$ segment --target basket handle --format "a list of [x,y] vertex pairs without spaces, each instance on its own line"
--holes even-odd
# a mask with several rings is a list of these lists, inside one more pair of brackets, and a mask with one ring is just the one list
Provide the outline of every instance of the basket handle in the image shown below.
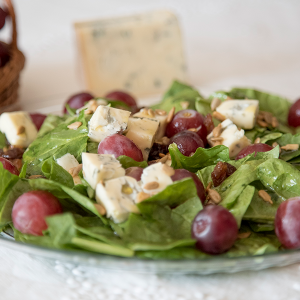
[[16,22],[16,18],[12,2],[12,0],[5,0],[6,5],[10,16],[12,21],[12,41],[11,43],[12,47],[16,49],[17,47],[17,31]]

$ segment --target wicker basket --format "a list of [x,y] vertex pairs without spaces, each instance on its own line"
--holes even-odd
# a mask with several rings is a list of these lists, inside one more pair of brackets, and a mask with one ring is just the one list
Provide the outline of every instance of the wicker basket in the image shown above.
[[12,25],[12,42],[8,45],[10,49],[10,59],[6,65],[0,69],[0,114],[4,111],[9,111],[14,110],[17,108],[19,80],[19,75],[24,66],[25,58],[23,54],[17,47],[17,35],[16,20],[13,6],[11,0],[5,0],[8,12],[11,19]]

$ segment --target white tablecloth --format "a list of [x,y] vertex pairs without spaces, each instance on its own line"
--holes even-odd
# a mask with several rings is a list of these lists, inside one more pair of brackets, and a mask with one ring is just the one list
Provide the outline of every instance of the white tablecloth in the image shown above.
[[[296,0],[277,1],[273,0],[258,1],[218,0],[214,1],[198,0],[151,0],[114,0],[108,1],[100,0],[14,0],[18,16],[20,46],[26,55],[26,67],[22,75],[22,83],[20,93],[21,101],[26,109],[35,110],[45,105],[56,106],[60,111],[60,104],[71,94],[84,88],[81,84],[77,70],[75,44],[72,22],[91,18],[127,14],[160,8],[170,8],[179,15],[182,26],[191,83],[201,87],[204,93],[234,85],[253,86],[278,93],[294,100],[300,96],[300,3]],[[272,269],[256,272],[244,272],[236,274],[221,274],[205,276],[168,276],[115,272],[90,268],[83,268],[71,264],[34,257],[4,248],[0,248],[0,300],[66,300],[113,299],[172,299],[234,300],[247,299],[300,300],[300,265]],[[7,36],[8,32],[1,34]]]

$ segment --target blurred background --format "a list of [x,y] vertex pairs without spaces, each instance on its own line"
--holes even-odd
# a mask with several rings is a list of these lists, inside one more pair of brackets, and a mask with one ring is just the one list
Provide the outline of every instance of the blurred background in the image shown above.
[[20,98],[29,108],[36,107],[35,103],[49,101],[49,105],[63,102],[69,95],[84,90],[78,66],[78,56],[73,22],[83,21],[105,17],[121,16],[160,9],[167,9],[175,13],[179,20],[183,37],[185,57],[187,62],[189,83],[200,88],[205,94],[213,90],[227,88],[231,86],[250,86],[273,92],[290,98],[294,100],[300,96],[300,0],[294,0],[172,0],[109,0],[13,0],[17,16],[19,39],[19,47],[24,53],[27,60],[21,78]]

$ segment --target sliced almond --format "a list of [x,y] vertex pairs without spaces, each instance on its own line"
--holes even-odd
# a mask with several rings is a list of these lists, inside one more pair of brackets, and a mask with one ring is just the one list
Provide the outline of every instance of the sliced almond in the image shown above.
[[76,167],[72,168],[68,171],[72,176],[73,177],[77,176],[82,169],[82,164],[81,164]]
[[238,239],[242,239],[247,238],[251,235],[251,232],[242,232],[244,233],[239,233],[238,235]]
[[226,117],[220,113],[216,111],[214,111],[212,115],[213,117],[222,122],[223,121],[227,118]]
[[180,103],[180,104],[182,108],[183,109],[187,109],[188,108],[190,103],[187,101],[183,101],[181,102]]
[[137,194],[136,203],[139,203],[145,200],[150,197],[150,194],[148,194],[144,192],[141,192]]
[[261,139],[259,137],[255,139],[254,144],[256,144],[260,143]]
[[212,181],[210,181],[207,186],[206,188],[206,192],[208,192],[209,188],[210,190],[212,186]]
[[268,125],[265,121],[261,120],[257,120],[257,124],[262,127],[264,127],[264,128],[268,126]]
[[94,204],[94,206],[99,213],[99,214],[103,216],[104,215],[106,214],[106,210],[104,206],[102,204],[96,203],[98,204]]
[[222,200],[220,195],[217,191],[212,189],[208,189],[208,195],[209,199],[213,201],[215,204],[219,204],[221,201]]
[[165,164],[164,164],[162,168],[162,169],[167,175],[172,176],[175,174],[175,170],[171,167]]
[[165,156],[165,155],[166,154],[162,153],[157,154],[160,156],[158,157],[162,157],[161,158]]
[[[272,144],[273,149],[274,148],[280,145],[276,142],[275,142],[273,143]],[[281,149],[279,146],[279,153],[281,153]]]
[[94,111],[90,109],[88,109],[84,111],[84,113],[85,115],[89,115],[94,113]]
[[222,137],[212,137],[211,140],[213,142],[221,142],[225,139]]
[[149,190],[157,189],[159,187],[159,183],[155,181],[150,182],[146,183],[143,187],[144,189]]
[[264,112],[264,119],[268,124],[272,124],[272,120],[273,116],[272,113],[268,112]]
[[24,126],[20,126],[17,131],[17,135],[19,135],[25,132],[25,127]]
[[261,197],[264,201],[269,203],[272,204],[273,204],[273,202],[270,195],[265,191],[264,190],[260,190],[258,193],[259,197]]
[[212,111],[216,110],[216,108],[223,102],[218,98],[213,98],[211,103],[211,107],[210,105]]
[[213,129],[213,137],[219,137],[221,135],[222,131],[222,125],[221,124],[217,124],[219,125]]
[[188,131],[195,132],[199,131],[196,129],[198,128],[189,128]]
[[160,139],[156,141],[156,143],[160,143],[164,145],[169,145],[170,141],[171,140],[167,137],[165,136]]
[[272,127],[276,128],[279,124],[277,118],[276,117],[272,117],[272,119],[271,123]]
[[166,122],[169,123],[171,122],[174,116],[175,111],[175,107],[172,107],[172,108],[168,114]]
[[223,145],[222,144],[222,142],[221,141],[217,141],[215,142],[214,142],[213,146]]
[[67,126],[69,129],[73,130],[77,130],[82,124],[82,122],[75,122]]
[[147,114],[152,118],[156,117],[155,116],[155,114],[153,110],[152,109],[148,109],[148,110]]
[[281,147],[281,149],[288,151],[294,151],[299,149],[299,144],[288,144],[286,145]]
[[155,112],[157,114],[161,116],[162,116],[166,115],[166,111],[160,109],[156,109]]

